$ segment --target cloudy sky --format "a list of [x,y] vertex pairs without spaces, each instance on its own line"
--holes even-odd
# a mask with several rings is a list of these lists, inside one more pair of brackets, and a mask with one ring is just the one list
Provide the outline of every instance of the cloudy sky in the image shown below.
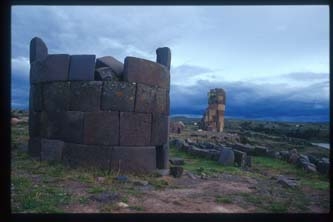
[[29,89],[29,41],[36,36],[42,38],[47,45],[50,54],[64,53],[73,54],[94,54],[98,57],[110,55],[121,61],[128,55],[156,61],[156,47],[168,46],[172,52],[171,81],[171,115],[182,114],[201,116],[207,105],[207,93],[209,89],[217,87],[224,88],[227,94],[226,116],[234,118],[261,119],[283,121],[329,121],[329,6],[151,6],[13,6],[11,19],[12,43],[12,108],[27,108]]

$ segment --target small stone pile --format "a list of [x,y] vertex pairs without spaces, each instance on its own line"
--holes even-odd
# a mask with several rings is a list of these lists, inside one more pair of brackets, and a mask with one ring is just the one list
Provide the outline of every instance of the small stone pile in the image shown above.
[[160,48],[156,49],[157,57],[157,62],[133,57],[126,57],[123,63],[110,56],[98,58],[94,55],[83,55],[49,54],[46,45],[40,38],[36,37],[31,40],[30,47],[30,90],[29,113],[29,154],[48,161],[61,161],[71,166],[80,166],[97,167],[110,170],[135,171],[151,171],[157,169],[168,169],[168,135],[169,109],[170,72],[171,53],[169,48]]

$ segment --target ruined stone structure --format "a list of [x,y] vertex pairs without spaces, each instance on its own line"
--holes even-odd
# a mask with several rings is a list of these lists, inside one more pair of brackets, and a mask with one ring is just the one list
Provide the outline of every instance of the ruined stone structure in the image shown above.
[[226,100],[226,96],[225,91],[221,88],[214,88],[216,89],[211,89],[209,93],[208,94],[208,107],[205,112],[201,121],[200,126],[203,130],[219,132],[223,132],[224,126],[224,116]]
[[109,170],[119,171],[149,171],[168,168],[168,146],[170,70],[171,53],[169,48],[160,48],[156,50],[157,56],[157,63],[143,59],[132,57],[126,57],[124,64],[109,56],[95,59],[95,55],[83,55],[49,54],[46,44],[39,38],[35,37],[30,41],[30,90],[29,113],[29,153],[47,161],[59,161],[74,167],[81,166],[96,167]]

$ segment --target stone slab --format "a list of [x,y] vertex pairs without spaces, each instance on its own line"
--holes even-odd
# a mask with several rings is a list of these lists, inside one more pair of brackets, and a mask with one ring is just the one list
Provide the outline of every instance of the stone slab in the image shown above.
[[98,168],[106,170],[110,170],[110,158],[112,147],[102,146],[87,145],[70,143],[66,143],[63,152],[63,162],[67,165],[74,167],[75,167]]
[[43,110],[50,112],[59,111],[65,111],[69,109],[70,97],[70,83],[68,82],[50,82],[52,83],[47,83],[43,84],[42,93]]
[[48,55],[48,49],[46,45],[42,39],[38,37],[34,37],[30,42],[30,63],[34,62],[38,60],[44,60]]
[[57,81],[67,81],[68,79],[68,73],[70,61],[70,56],[67,54],[53,54],[47,56],[43,63],[44,68],[43,66],[42,72],[40,77],[42,82]]
[[41,151],[41,139],[36,137],[30,137],[29,140],[28,145],[29,143],[28,150],[29,155],[33,156],[34,157],[39,157],[40,159]]
[[165,66],[170,70],[171,60],[171,50],[167,47],[161,47],[156,50],[157,58],[157,60],[156,58],[157,63],[161,64]]
[[38,112],[42,111],[42,88],[41,84],[32,84],[30,85],[29,102],[29,111],[34,111]]
[[151,114],[137,113],[124,112],[120,112],[120,145],[129,145],[127,146],[135,145],[137,146],[148,145],[150,144],[151,136],[151,123],[152,119]]
[[95,71],[95,80],[108,81],[118,81],[122,79],[110,68],[108,67],[100,67],[102,68],[97,68]]
[[170,88],[170,73],[168,69],[164,66],[160,64],[147,60],[134,57],[126,57],[124,65],[124,80],[129,82],[133,82],[146,84],[152,86],[157,86],[168,89]]
[[120,168],[120,173],[125,172],[151,172],[156,170],[156,152],[155,147],[148,146],[146,147],[141,147],[121,146],[117,146],[113,148],[111,156],[111,169],[117,173]]
[[159,169],[168,169],[169,153],[169,147],[168,143],[158,146],[156,146],[156,167]]
[[32,137],[40,137],[41,135],[41,131],[42,127],[41,122],[41,112],[39,112],[29,111],[29,121],[28,119],[29,125],[29,136]]
[[101,101],[101,109],[104,110],[112,110],[117,111],[130,112],[134,111],[134,104],[136,88],[136,84],[126,82],[112,81],[104,81],[103,83],[103,87]]
[[84,114],[84,144],[109,145],[119,145],[119,112],[114,111],[106,112],[88,112]]
[[62,140],[66,142],[81,143],[83,142],[83,112],[75,111],[69,111],[65,112],[42,112],[42,127],[43,137],[50,139],[58,139]]
[[155,101],[154,106],[155,104],[155,108],[154,112],[164,114],[169,114],[170,104],[169,95],[169,91],[165,89],[161,88],[157,88],[156,93]]
[[65,143],[63,141],[59,140],[53,140],[45,139],[41,139],[41,160],[44,161],[59,161],[59,163],[62,159],[62,154]]
[[152,115],[152,126],[151,141],[151,145],[162,145],[166,143],[167,143],[168,139],[169,121],[169,120],[168,116],[162,114],[154,113]]
[[95,62],[96,56],[94,55],[72,55],[70,58],[69,78],[69,80],[88,80],[93,81],[94,79],[95,66]]
[[105,57],[97,58],[96,63],[96,68],[104,67],[108,67],[112,69],[114,73],[115,73],[119,76],[121,76],[123,72],[124,68],[124,64],[113,57],[111,56],[103,56]]
[[70,83],[70,92],[71,90],[70,99],[70,104],[69,109],[73,111],[99,111],[100,109],[100,101],[102,89],[102,82],[100,81],[74,81]]
[[218,164],[219,163],[225,166],[233,166],[234,164],[234,151],[230,149],[226,148],[223,148],[220,154],[220,156],[218,160]]
[[138,83],[137,86],[136,98],[135,107],[135,112],[156,113],[170,114],[169,113],[169,93],[166,89],[155,87],[150,86],[143,84]]

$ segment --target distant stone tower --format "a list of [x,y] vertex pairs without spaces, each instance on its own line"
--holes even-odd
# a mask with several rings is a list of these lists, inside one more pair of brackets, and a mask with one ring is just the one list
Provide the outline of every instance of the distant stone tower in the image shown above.
[[225,91],[221,88],[214,88],[216,89],[211,89],[209,93],[208,94],[208,108],[207,108],[201,121],[201,128],[208,131],[223,132],[224,126],[224,116],[226,100],[226,95]]

